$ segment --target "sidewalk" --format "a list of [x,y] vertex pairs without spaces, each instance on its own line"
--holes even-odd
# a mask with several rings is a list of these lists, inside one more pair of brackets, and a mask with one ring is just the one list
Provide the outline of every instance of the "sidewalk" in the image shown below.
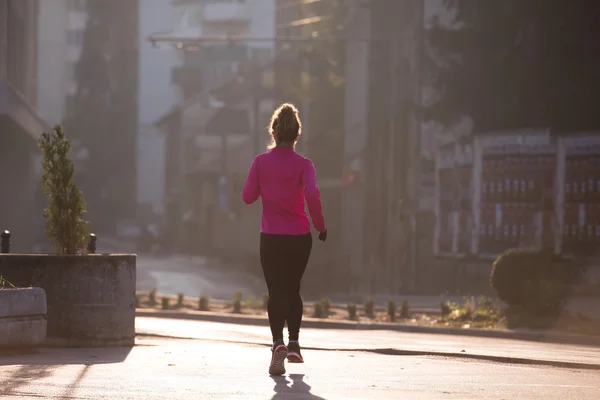
[[[360,330],[365,331],[383,330],[397,332],[417,333],[503,339],[551,343],[558,343],[600,347],[600,336],[581,335],[550,331],[537,331],[525,329],[510,330],[469,328],[421,326],[417,325],[382,323],[363,323],[348,321],[321,319],[305,317],[303,321],[303,327],[308,328],[330,330]],[[170,311],[143,309],[136,309],[136,317],[161,318],[179,320],[215,322],[231,324],[259,326],[268,326],[268,320],[266,316],[262,316],[226,313],[190,311]]]
[[[453,335],[439,335],[379,330],[352,330],[302,328],[301,339],[303,347],[307,349],[337,351],[365,351],[379,354],[398,355],[443,356],[477,359],[507,363],[546,365],[600,370],[600,347],[533,342],[501,338],[470,337]],[[270,332],[268,327],[184,320],[172,320],[148,317],[136,317],[136,334],[143,336],[204,340],[269,346],[270,341]]]
[[[516,365],[439,357],[417,356],[388,356],[373,352],[355,351],[318,351],[305,349],[306,364],[288,364],[286,377],[268,377],[267,369],[270,352],[264,341],[260,345],[229,342],[231,331],[223,330],[214,333],[208,323],[183,327],[203,336],[202,340],[176,340],[140,337],[135,348],[57,349],[41,349],[38,353],[0,357],[0,398],[31,400],[43,398],[64,399],[173,400],[205,399],[220,400],[308,399],[319,400],[388,400],[405,399],[420,400],[445,399],[452,400],[473,399],[488,400],[507,399],[598,400],[598,371],[543,367],[536,365]],[[355,340],[345,338],[346,332],[320,338],[307,331],[302,338],[308,344],[341,342],[340,346],[356,347]],[[262,329],[256,336],[262,341],[267,336]],[[237,336],[254,335],[250,332],[240,332]]]

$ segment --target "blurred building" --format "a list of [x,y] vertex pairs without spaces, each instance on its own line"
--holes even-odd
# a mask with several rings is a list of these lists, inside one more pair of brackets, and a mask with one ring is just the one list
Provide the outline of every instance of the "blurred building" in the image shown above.
[[2,171],[2,196],[0,196],[0,229],[9,229],[12,234],[13,251],[30,252],[35,239],[36,227],[41,223],[42,211],[35,203],[35,195],[39,185],[36,173],[38,169],[39,154],[36,143],[42,132],[48,128],[36,109],[37,89],[37,63],[39,2],[35,0],[0,0],[0,171]]
[[[137,215],[137,139],[138,133],[139,11],[138,1],[84,0],[54,0],[40,2],[38,39],[40,44],[37,59],[38,87],[37,100],[42,116],[53,124],[64,124],[75,149],[73,156],[75,161],[78,183],[85,195],[88,203],[88,214],[93,230],[112,235]],[[106,62],[106,69],[100,68],[103,74],[95,79],[104,92],[98,95],[107,97],[111,114],[100,138],[98,133],[91,133],[80,124],[88,117],[74,114],[80,101],[79,92],[81,83],[78,79],[90,80],[90,65],[79,68],[85,50],[86,40],[93,40],[87,30],[91,18],[99,24],[103,43],[101,47],[104,54],[100,55]],[[109,159],[113,161],[102,166],[90,165],[91,160]],[[94,135],[99,138],[89,140]]]
[[53,0],[53,1],[40,1],[38,39],[39,43],[37,60],[38,76],[38,92],[37,101],[41,115],[51,124],[62,123],[66,115],[66,104],[68,96],[75,94],[77,86],[75,74],[76,65],[81,55],[84,33],[87,20],[87,13],[86,0]]
[[[265,123],[262,99],[257,99],[255,80],[249,71],[261,70],[273,57],[274,38],[273,0],[221,1],[202,1],[174,0],[174,24],[170,32],[152,34],[148,40],[156,45],[158,52],[162,48],[181,52],[182,64],[173,67],[171,71],[172,83],[180,88],[180,101],[155,122],[166,135],[165,153],[165,212],[169,228],[170,248],[175,251],[217,251],[233,253],[240,249],[238,244],[247,240],[256,230],[237,229],[243,222],[233,217],[234,211],[228,199],[233,198],[234,176],[240,172],[233,166],[249,165],[253,153],[262,147],[259,136]],[[235,162],[247,158],[247,163]]]
[[156,50],[147,39],[148,36],[157,32],[166,32],[172,29],[175,4],[171,1],[159,0],[145,0],[140,3],[140,23],[139,36],[140,66],[139,111],[138,160],[138,200],[140,207],[140,222],[147,222],[154,215],[162,215],[165,210],[165,152],[166,136],[153,123],[174,106],[180,99],[182,88],[173,81],[171,71],[181,66],[184,58],[184,53],[170,50]]

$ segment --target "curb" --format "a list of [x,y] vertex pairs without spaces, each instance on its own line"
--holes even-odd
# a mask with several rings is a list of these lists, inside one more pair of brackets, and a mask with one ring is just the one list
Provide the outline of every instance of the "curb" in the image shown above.
[[[600,336],[580,335],[555,332],[539,332],[498,330],[475,328],[434,327],[378,323],[365,324],[361,323],[340,321],[333,321],[305,318],[302,323],[303,328],[322,329],[355,330],[385,330],[410,333],[439,334],[516,340],[588,346],[600,347]],[[268,318],[259,316],[222,314],[209,312],[185,312],[136,309],[136,317],[146,317],[191,320],[258,326],[268,326]]]
[[[561,368],[588,370],[600,370],[600,364],[545,360],[487,355],[451,352],[444,352],[409,350],[402,350],[394,348],[354,348],[334,349],[322,347],[307,346],[303,346],[303,349],[313,351],[360,352],[394,356],[442,357],[448,357],[469,360],[475,360],[506,364],[512,364]],[[140,332],[136,332],[136,338],[156,338],[178,340],[208,340],[202,339]],[[231,343],[271,348],[269,344],[246,341],[230,340],[215,340],[222,343]]]

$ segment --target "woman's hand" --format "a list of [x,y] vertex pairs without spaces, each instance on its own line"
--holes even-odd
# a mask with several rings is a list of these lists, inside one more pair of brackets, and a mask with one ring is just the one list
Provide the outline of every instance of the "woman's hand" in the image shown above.
[[325,242],[327,238],[327,230],[323,232],[321,232],[319,233],[318,238],[320,241]]

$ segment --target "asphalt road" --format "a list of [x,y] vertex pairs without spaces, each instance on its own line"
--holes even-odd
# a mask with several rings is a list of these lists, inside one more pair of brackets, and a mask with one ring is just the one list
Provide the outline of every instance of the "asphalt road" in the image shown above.
[[184,293],[185,296],[197,297],[204,295],[217,299],[231,300],[236,292],[242,292],[245,298],[253,297],[260,298],[261,294],[267,290],[263,280],[234,266],[219,264],[216,260],[204,257],[171,256],[162,258],[143,256],[138,256],[137,265],[137,290],[146,291],[156,288],[159,293],[170,294]]
[[36,354],[0,357],[0,399],[117,399],[121,400],[190,399],[373,399],[422,399],[543,400],[597,400],[600,396],[600,372],[547,367],[501,364],[470,360],[459,360],[448,357],[390,356],[358,351],[306,351],[304,365],[289,365],[286,377],[274,378],[267,376],[267,366],[270,355],[268,348],[259,345],[227,343],[210,340],[173,340],[141,338],[134,349],[45,349]]
[[[140,255],[137,261],[137,289],[141,291],[149,291],[155,287],[159,293],[174,294],[183,293],[187,296],[197,297],[205,295],[215,299],[230,300],[236,292],[242,292],[245,298],[260,298],[266,290],[266,286],[261,276],[261,271],[256,271],[252,274],[233,265],[221,264],[216,260],[205,257],[170,256],[162,258]],[[368,297],[373,299],[380,305],[384,305],[392,298],[399,302],[407,299],[412,309],[439,311],[439,305],[441,301],[448,301],[460,303],[464,300],[462,296],[441,295],[437,296],[424,296],[418,295],[398,296],[378,295],[370,296],[348,295],[333,295],[329,296],[333,301],[341,303],[354,302],[360,303]],[[589,317],[600,319],[600,306],[597,298],[580,298],[571,300],[567,305],[568,309],[575,313],[579,312]]]

